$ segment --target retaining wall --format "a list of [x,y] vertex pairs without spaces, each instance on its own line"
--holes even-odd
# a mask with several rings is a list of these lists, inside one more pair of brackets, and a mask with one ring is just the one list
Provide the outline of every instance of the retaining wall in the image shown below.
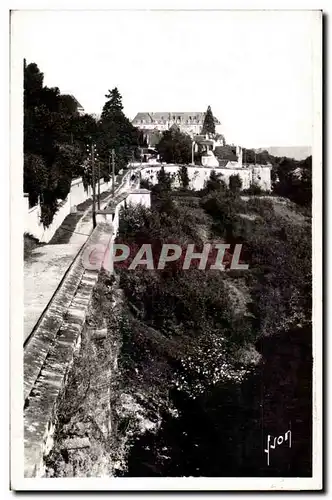
[[[247,189],[254,183],[258,184],[263,189],[268,191],[271,190],[271,168],[268,166],[255,166],[247,168],[215,168],[199,166],[187,166],[190,182],[189,187],[195,190],[199,190],[203,189],[206,182],[209,178],[212,170],[221,175],[221,177],[228,186],[230,175],[239,175],[242,181],[242,188]],[[141,178],[147,180],[153,184],[158,183],[157,175],[162,165],[158,164],[141,164],[135,164],[141,173]],[[173,186],[180,187],[180,181],[178,177],[179,167],[178,165],[165,164],[164,166],[165,172],[175,175]]]
[[[121,207],[131,204],[143,204],[150,207],[150,192],[146,190],[136,189],[137,181],[133,189],[124,193],[119,192],[114,202],[113,209],[104,214],[100,213],[97,217],[98,224],[68,270],[50,303],[24,348],[24,477],[42,477],[45,470],[44,460],[52,448],[58,398],[65,385],[75,352],[79,347],[82,333],[85,327],[86,316],[91,299],[94,287],[97,281],[99,272],[102,267],[107,270],[110,266],[108,261],[110,249],[118,230]],[[93,270],[85,269],[83,255],[86,249],[95,245],[100,245],[104,250],[103,259],[98,260]],[[120,190],[126,188],[130,182],[130,176],[126,176]]]
[[[40,220],[41,212],[40,203],[34,207],[29,209],[28,195],[24,195],[24,216],[25,222],[24,227],[24,231],[30,234],[39,240],[40,242],[47,243],[51,240],[56,231],[61,225],[65,218],[74,210],[76,206],[92,197],[92,188],[89,186],[86,192],[84,188],[82,178],[72,180],[71,189],[66,200],[59,200],[60,204],[60,207],[58,211],[54,216],[52,223],[48,228],[44,228]],[[108,182],[101,181],[100,188],[100,194],[112,188],[112,181]]]

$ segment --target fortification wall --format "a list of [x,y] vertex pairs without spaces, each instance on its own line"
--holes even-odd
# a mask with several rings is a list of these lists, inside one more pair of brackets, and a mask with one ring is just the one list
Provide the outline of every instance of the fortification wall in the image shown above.
[[[221,175],[226,184],[228,185],[230,176],[238,174],[242,181],[242,189],[248,189],[254,181],[256,183],[265,190],[271,190],[271,172],[270,167],[263,166],[259,166],[252,168],[217,168],[213,169],[209,167],[192,166],[188,166],[188,174],[190,181],[189,187],[195,190],[199,190],[204,188],[206,182],[209,178],[212,170]],[[162,165],[147,165],[140,168],[141,174],[141,178],[147,180],[153,184],[158,183],[157,175]],[[179,165],[170,165],[168,164],[164,166],[166,172],[174,175],[174,187],[179,187],[180,183],[178,175],[179,169]]]
[[256,166],[252,168],[252,183],[254,183],[260,186],[263,190],[267,191],[271,191],[271,167],[267,166]]

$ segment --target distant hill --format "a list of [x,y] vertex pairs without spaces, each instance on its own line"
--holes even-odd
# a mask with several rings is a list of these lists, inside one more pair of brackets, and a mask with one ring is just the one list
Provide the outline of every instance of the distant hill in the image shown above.
[[305,159],[312,154],[311,147],[307,146],[296,146],[292,147],[292,146],[287,147],[277,146],[270,146],[272,147],[260,148],[255,152],[261,152],[267,150],[269,154],[277,157],[283,157],[283,156],[297,160],[301,160]]

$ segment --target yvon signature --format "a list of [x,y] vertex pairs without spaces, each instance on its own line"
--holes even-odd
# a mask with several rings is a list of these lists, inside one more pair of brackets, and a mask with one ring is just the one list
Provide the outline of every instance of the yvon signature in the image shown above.
[[283,435],[279,435],[278,437],[274,437],[270,435],[267,436],[267,448],[263,450],[265,451],[263,452],[267,453],[267,464],[269,467],[270,463],[270,450],[274,449],[278,446],[282,445],[284,442],[288,442],[290,449],[292,443],[291,430],[289,430]]

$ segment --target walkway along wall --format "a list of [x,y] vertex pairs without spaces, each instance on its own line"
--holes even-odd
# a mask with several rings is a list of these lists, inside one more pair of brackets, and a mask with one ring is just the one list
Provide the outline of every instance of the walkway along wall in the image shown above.
[[[75,350],[79,349],[82,333],[85,327],[86,318],[94,287],[98,279],[98,275],[101,268],[108,269],[110,264],[106,260],[107,251],[114,240],[119,226],[119,218],[121,207],[131,204],[143,204],[150,207],[150,192],[146,190],[134,189],[128,189],[129,175],[125,181],[127,192],[123,194],[119,193],[111,210],[97,215],[97,226],[65,275],[60,285],[30,338],[24,348],[24,477],[42,477],[45,471],[45,458],[52,449],[55,426],[55,418],[59,396],[65,386],[73,359]],[[104,259],[98,260],[93,270],[86,269],[82,256],[87,248],[92,248],[98,244],[105,249]]]
[[[60,200],[60,207],[58,211],[54,216],[52,223],[48,228],[44,228],[40,220],[41,212],[40,203],[34,207],[29,209],[28,195],[24,195],[24,231],[30,234],[43,243],[48,243],[52,238],[56,231],[61,225],[65,218],[73,211],[74,211],[76,206],[92,197],[92,188],[89,186],[87,190],[84,189],[83,180],[79,178],[72,181],[71,188],[67,198],[64,201]],[[102,193],[112,188],[112,181],[107,183],[102,180],[100,186],[100,192]]]

